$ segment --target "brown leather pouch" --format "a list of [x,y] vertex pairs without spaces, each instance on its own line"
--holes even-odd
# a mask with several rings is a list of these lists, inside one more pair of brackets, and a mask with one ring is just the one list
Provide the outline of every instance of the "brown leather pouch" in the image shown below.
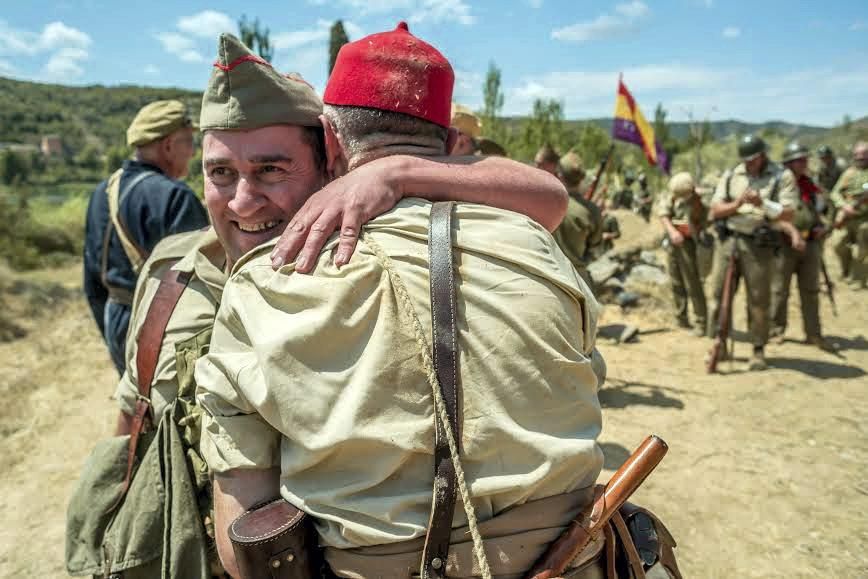
[[248,511],[233,521],[229,528],[229,535],[242,579],[308,579],[322,576],[322,558],[317,543],[317,536],[310,517],[287,501],[281,498],[263,504]]
[[648,510],[627,501],[614,516],[606,530],[607,578],[612,579],[644,579],[648,577],[665,577],[669,579],[682,579],[677,563],[674,550],[677,545],[671,534],[659,518]]

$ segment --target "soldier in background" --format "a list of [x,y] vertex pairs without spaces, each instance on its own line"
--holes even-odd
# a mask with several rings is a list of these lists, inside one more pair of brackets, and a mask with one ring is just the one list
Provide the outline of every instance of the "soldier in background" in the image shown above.
[[451,127],[457,130],[458,134],[456,142],[451,152],[452,156],[462,156],[473,155],[478,149],[476,140],[480,137],[482,126],[480,119],[476,116],[470,108],[453,102],[452,104]]
[[545,171],[553,175],[557,176],[560,155],[549,143],[545,143],[538,151],[535,156],[534,162],[536,167]]
[[569,194],[567,213],[560,225],[553,233],[553,237],[583,279],[592,287],[591,278],[587,271],[591,249],[602,242],[602,216],[597,205],[585,199],[580,188],[585,175],[581,159],[577,153],[570,151],[559,160],[558,175]]
[[621,232],[619,223],[617,219],[611,212],[611,201],[605,203],[601,211],[603,217],[601,243],[599,247],[598,255],[602,255],[614,248],[614,240],[621,238]]
[[690,328],[687,303],[689,298],[692,304],[695,321],[692,334],[698,337],[705,335],[707,323],[707,306],[697,260],[698,236],[705,226],[706,211],[696,190],[692,176],[685,171],[672,176],[668,184],[668,191],[661,198],[658,204],[657,213],[667,235],[668,272],[670,276],[676,315],[676,322],[680,328]]
[[[831,201],[836,211],[834,226],[836,230],[832,243],[834,249],[840,260],[842,275],[845,279],[849,277],[855,286],[865,288],[868,280],[868,142],[862,141],[855,144],[853,148],[853,163],[841,176],[831,194]],[[854,247],[856,254],[855,262],[853,256]]]
[[798,196],[792,175],[781,175],[781,168],[767,159],[765,142],[758,136],[748,135],[739,142],[738,153],[742,162],[719,181],[711,203],[709,217],[717,221],[719,239],[712,276],[713,299],[709,324],[709,335],[713,336],[717,334],[724,287],[730,256],[734,256],[737,277],[744,277],[747,294],[748,322],[754,351],[749,364],[749,370],[764,370],[767,366],[764,353],[769,334],[769,320],[771,281],[770,265],[773,261],[774,251],[782,245],[780,230],[786,228],[792,245],[799,247],[803,242],[793,227],[785,228],[794,211],[783,205],[780,200]]
[[635,199],[635,210],[645,221],[647,223],[649,222],[653,207],[653,195],[650,190],[648,184],[647,177],[643,171],[638,177],[639,191]]
[[108,180],[101,182],[92,195],[87,211],[84,256],[84,292],[96,322],[106,342],[113,362],[119,373],[123,374],[125,363],[124,349],[133,294],[139,270],[157,243],[169,235],[199,229],[208,225],[208,218],[202,205],[188,186],[179,180],[186,176],[189,163],[194,154],[193,127],[186,106],[177,100],[151,102],[140,110],[127,130],[127,145],[135,148],[135,159],[126,161]]
[[817,151],[817,155],[821,163],[820,169],[818,170],[816,180],[826,193],[831,192],[842,173],[841,169],[838,165],[836,157],[832,149],[827,145],[823,144],[818,147]]
[[788,144],[784,152],[783,163],[798,187],[799,197],[783,202],[794,203],[794,224],[805,241],[804,251],[797,251],[786,242],[775,254],[772,283],[770,336],[776,341],[783,341],[787,323],[787,309],[792,277],[797,276],[804,330],[807,342],[828,351],[832,347],[822,338],[819,309],[820,278],[822,254],[822,240],[827,231],[821,217],[821,209],[818,205],[820,189],[809,175],[808,167],[809,149],[795,141]]
[[612,208],[615,209],[623,208],[628,210],[633,208],[634,194],[632,188],[635,178],[633,171],[630,169],[625,169],[623,177],[624,183],[622,188],[614,193],[612,197]]

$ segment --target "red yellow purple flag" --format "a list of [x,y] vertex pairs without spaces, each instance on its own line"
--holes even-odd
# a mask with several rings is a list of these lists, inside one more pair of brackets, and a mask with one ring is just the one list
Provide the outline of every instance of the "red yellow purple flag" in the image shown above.
[[653,126],[649,124],[641,112],[634,99],[620,78],[619,78],[612,135],[614,139],[630,142],[641,147],[649,163],[660,167],[667,175],[670,171],[670,164],[668,156],[655,137]]

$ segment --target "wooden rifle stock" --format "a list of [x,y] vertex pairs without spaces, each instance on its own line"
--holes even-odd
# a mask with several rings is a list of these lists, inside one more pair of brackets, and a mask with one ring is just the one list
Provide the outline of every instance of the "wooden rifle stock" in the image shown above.
[[594,194],[597,188],[601,178],[606,169],[614,150],[614,143],[612,143],[602,161],[600,167],[590,188],[585,193],[585,200],[593,200]]
[[608,482],[589,509],[582,511],[558,539],[549,548],[526,575],[524,579],[548,579],[560,576],[568,566],[606,526],[611,518],[622,506],[660,462],[668,450],[667,443],[655,435],[650,435],[643,442],[621,466]]
[[729,336],[729,330],[731,322],[731,312],[735,280],[736,257],[734,248],[729,257],[721,299],[718,329],[710,352],[708,358],[706,366],[707,373],[715,373],[722,350],[725,346]]

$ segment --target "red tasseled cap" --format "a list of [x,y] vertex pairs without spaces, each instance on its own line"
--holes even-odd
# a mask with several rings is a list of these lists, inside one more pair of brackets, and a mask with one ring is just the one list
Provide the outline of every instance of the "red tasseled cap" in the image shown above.
[[451,103],[454,80],[452,67],[443,55],[432,46],[412,35],[405,22],[400,22],[394,31],[374,34],[343,46],[338,55],[323,96],[323,103],[340,106],[358,106],[402,113],[427,120],[443,127],[450,127]]

